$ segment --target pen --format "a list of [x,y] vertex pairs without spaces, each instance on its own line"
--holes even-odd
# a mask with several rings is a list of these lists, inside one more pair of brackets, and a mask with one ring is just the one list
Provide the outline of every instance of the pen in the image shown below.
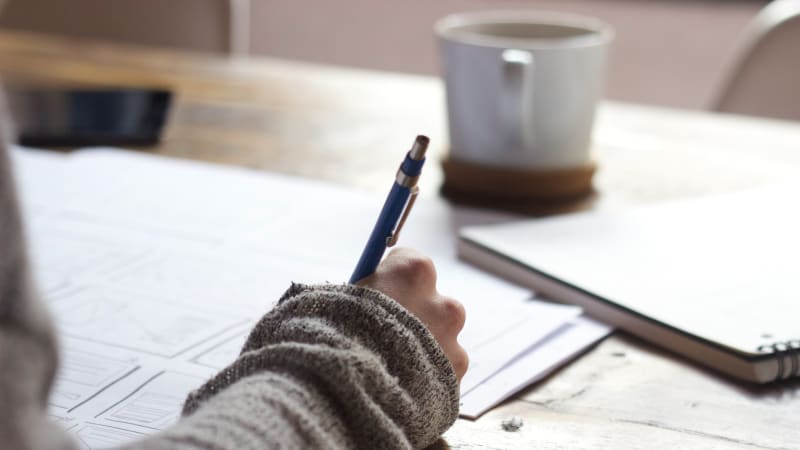
[[425,159],[425,154],[429,141],[426,136],[418,135],[412,147],[407,153],[396,174],[395,180],[389,193],[349,282],[352,284],[374,273],[387,247],[391,247],[396,243],[401,229],[418,194],[417,184]]

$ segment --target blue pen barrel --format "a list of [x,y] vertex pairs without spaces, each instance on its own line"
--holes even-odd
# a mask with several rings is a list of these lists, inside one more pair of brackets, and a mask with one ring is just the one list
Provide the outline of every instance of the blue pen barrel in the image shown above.
[[400,170],[405,174],[410,177],[415,177],[420,175],[425,162],[425,158],[417,160],[411,158],[410,154],[407,153],[403,162],[400,167]]
[[399,223],[402,215],[404,221],[407,213],[406,208],[413,189],[416,189],[416,183],[425,161],[425,152],[429,142],[426,136],[418,135],[411,149],[407,153],[396,174],[395,180],[385,202],[349,282],[351,285],[374,273],[388,245],[388,241],[394,233],[400,232],[395,228],[403,225]]
[[[404,209],[410,195],[410,189],[395,182],[388,195],[380,214],[353,273],[349,281],[352,284],[372,274],[379,263],[386,249],[386,240],[392,233]],[[421,163],[417,173],[421,170]],[[406,161],[410,160],[407,156]]]

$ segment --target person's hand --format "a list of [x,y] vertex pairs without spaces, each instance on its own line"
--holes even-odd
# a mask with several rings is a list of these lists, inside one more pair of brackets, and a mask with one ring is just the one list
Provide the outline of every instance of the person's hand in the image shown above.
[[459,382],[468,368],[468,355],[457,341],[457,337],[465,322],[465,309],[458,301],[440,294],[436,288],[437,276],[433,261],[414,250],[403,248],[398,248],[391,251],[378,267],[374,274],[361,280],[356,284],[376,289],[396,300],[426,325],[441,346],[452,365]]

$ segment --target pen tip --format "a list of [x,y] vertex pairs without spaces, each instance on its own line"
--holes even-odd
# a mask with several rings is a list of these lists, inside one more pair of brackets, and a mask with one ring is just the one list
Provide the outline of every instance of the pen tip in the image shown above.
[[423,159],[427,148],[429,143],[429,137],[422,135],[418,135],[409,153],[410,153],[411,158],[418,160]]

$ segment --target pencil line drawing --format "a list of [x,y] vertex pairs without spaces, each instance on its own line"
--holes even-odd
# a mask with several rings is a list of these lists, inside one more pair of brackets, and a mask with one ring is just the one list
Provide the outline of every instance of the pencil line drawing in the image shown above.
[[75,431],[78,442],[86,449],[93,450],[112,447],[140,439],[146,435],[144,434],[120,428],[90,423],[86,423]]
[[223,369],[235,360],[239,356],[247,336],[247,330],[232,337],[196,356],[192,361],[197,364],[214,369]]
[[183,305],[176,305],[142,296],[119,292],[114,292],[90,287],[72,294],[53,303],[57,325],[64,335],[154,355],[172,358],[244,322],[246,319]]
[[64,348],[52,393],[49,401],[51,405],[71,410],[84,403],[101,391],[136,370],[138,366],[132,361],[119,361],[102,356],[75,349]]
[[181,373],[163,371],[152,377],[123,399],[97,416],[112,422],[125,423],[155,430],[163,429],[177,420],[180,414],[184,402],[189,392],[200,385],[205,380],[198,376],[186,375]]

